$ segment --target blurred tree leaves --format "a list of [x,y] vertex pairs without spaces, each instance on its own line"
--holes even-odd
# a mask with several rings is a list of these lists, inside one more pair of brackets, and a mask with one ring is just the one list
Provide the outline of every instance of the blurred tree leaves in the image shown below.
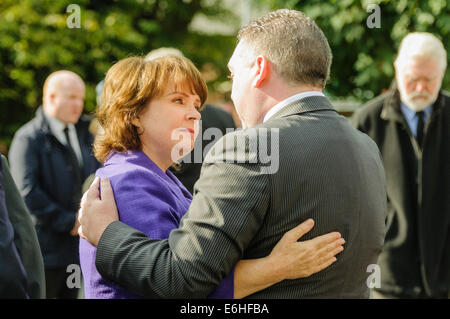
[[[419,31],[431,32],[440,38],[449,52],[450,34],[450,5],[447,0],[365,0],[361,1],[353,0],[309,0],[305,1],[297,0],[264,0],[256,2],[265,5],[272,9],[287,8],[300,10],[315,20],[327,37],[333,52],[333,61],[330,80],[326,88],[328,95],[336,97],[354,97],[359,100],[364,101],[372,98],[388,88],[394,76],[393,64],[398,47],[402,38],[410,32]],[[369,4],[379,5],[381,28],[369,28],[366,21],[374,11],[367,8]],[[442,86],[446,90],[450,89],[450,72],[447,73]]]
[[[119,1],[113,0],[98,1],[88,0],[1,0],[0,6],[0,152],[5,152],[16,130],[33,116],[42,99],[42,87],[45,79],[51,72],[61,69],[67,69],[77,73],[86,81],[86,98],[85,109],[92,112],[95,108],[95,86],[102,79],[112,63],[131,55],[144,55],[151,50],[163,46],[173,46],[182,50],[200,69],[205,65],[213,65],[217,70],[218,76],[210,80],[210,88],[226,79],[226,62],[231,54],[236,40],[234,36],[203,35],[187,30],[192,19],[198,11],[207,16],[236,21],[231,12],[221,8],[220,0],[123,0]],[[69,4],[77,4],[80,8],[80,28],[68,28],[66,21],[72,12],[65,12]]]

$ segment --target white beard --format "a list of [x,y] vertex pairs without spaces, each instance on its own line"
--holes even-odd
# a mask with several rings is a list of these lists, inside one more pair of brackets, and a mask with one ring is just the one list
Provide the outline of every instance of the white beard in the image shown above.
[[401,101],[408,107],[413,110],[417,112],[422,111],[427,107],[435,102],[438,96],[439,90],[437,90],[432,95],[427,92],[412,92],[408,94],[405,91],[402,85],[399,85],[398,89],[400,94]]
[[426,94],[414,92],[408,95],[406,93],[402,94],[400,90],[401,101],[408,107],[417,112],[419,111],[423,111],[425,108],[434,103],[437,97],[437,94],[434,95],[436,96],[432,96],[427,93]]
[[[427,107],[435,102],[437,98],[439,93],[439,89],[441,85],[440,81],[432,95],[426,91],[420,92],[414,91],[410,93],[406,93],[405,86],[400,77],[396,77],[398,90],[399,90],[400,96],[401,101],[408,107],[416,112],[423,111]],[[442,82],[442,76],[441,79]]]

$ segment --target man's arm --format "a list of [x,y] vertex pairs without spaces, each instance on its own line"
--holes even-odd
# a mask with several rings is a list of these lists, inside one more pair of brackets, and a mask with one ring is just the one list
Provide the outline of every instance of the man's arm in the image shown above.
[[47,194],[41,186],[39,180],[39,175],[43,173],[40,171],[39,158],[38,154],[43,146],[34,139],[17,133],[10,148],[9,157],[11,169],[11,173],[18,188],[30,212],[38,219],[48,224],[56,231],[66,233],[71,231],[76,223],[76,217],[74,212],[65,210]]
[[[202,176],[196,185],[196,193],[189,210],[181,222],[180,228],[172,231],[168,240],[155,240],[118,221],[117,213],[109,183],[102,178],[101,185],[101,201],[98,194],[98,184],[94,184],[83,198],[80,212],[81,232],[92,244],[97,245],[96,267],[103,277],[131,291],[149,297],[180,298],[206,297],[229,272],[232,267],[242,258],[243,253],[262,225],[269,203],[268,187],[269,175],[260,173],[260,166],[256,164],[222,163],[214,163],[203,166]],[[238,291],[235,297],[242,297],[271,285],[283,279],[304,277],[326,267],[335,261],[334,255],[341,251],[343,242],[338,242],[340,235],[335,233],[305,242],[297,242],[298,237],[289,239],[287,247],[280,255],[292,258],[293,263],[288,263],[286,258],[253,260],[242,266],[235,277],[235,283],[242,288],[242,274],[255,274],[252,288]],[[280,273],[267,271],[270,267],[270,260],[283,260],[284,271]],[[315,262],[309,263],[298,255],[310,258]],[[109,189],[110,195],[103,193]],[[293,269],[291,273],[285,269]],[[230,159],[235,159],[232,153]]]
[[[311,230],[314,224],[313,220],[307,220],[285,234],[266,257],[239,261],[235,267],[235,271],[229,274],[216,289],[210,297],[217,298],[242,298],[272,285],[284,279],[293,279],[307,277],[327,267],[336,261],[335,255],[342,251],[345,240],[341,238],[339,233],[331,233],[316,237],[310,240],[298,242],[299,238]],[[82,225],[85,226],[94,245],[98,245],[98,239],[106,227],[112,222],[118,220],[118,216],[111,187],[106,179],[101,179],[102,188],[101,201],[98,192],[98,178],[83,198],[80,212],[85,212],[80,214],[83,220]],[[96,208],[102,206],[107,207],[106,214],[100,213]],[[89,211],[84,209],[89,204],[95,207]],[[81,226],[80,228],[80,235],[85,238]],[[134,229],[128,229],[133,233]]]
[[224,189],[213,185],[218,178],[231,175],[227,168],[211,167],[211,172],[205,171],[206,179],[197,183],[198,191],[187,213],[182,220],[179,228],[172,231],[168,240],[158,241],[150,239],[119,222],[112,223],[105,231],[98,244],[96,265],[98,270],[106,279],[117,283],[134,292],[148,296],[169,298],[206,297],[223,279],[242,256],[243,252],[263,221],[265,211],[268,204],[268,197],[264,196],[266,183],[262,180],[268,177],[257,173],[252,177],[234,177],[233,186],[226,187],[248,188],[256,193],[248,196],[246,190],[236,193],[236,189]]
[[[196,186],[196,194],[188,211],[181,221],[180,228],[172,231],[168,240],[157,241],[148,238],[143,234],[119,222],[113,223],[107,227],[98,244],[97,255],[97,269],[106,279],[116,283],[133,292],[149,296],[171,298],[206,297],[230,271],[237,261],[241,259],[244,251],[262,224],[269,205],[268,186],[269,175],[260,173],[260,166],[256,163],[229,163],[212,160],[204,165],[202,175]],[[227,143],[229,150],[221,148],[215,154],[225,155],[221,159],[235,161],[233,143]],[[213,149],[223,146],[217,142]],[[256,158],[256,154],[250,154],[249,158]],[[100,211],[95,215],[103,215]]]
[[[263,289],[285,279],[293,279],[307,277],[327,267],[336,261],[335,255],[342,251],[345,240],[341,238],[339,233],[330,233],[305,241],[298,241],[303,235],[311,230],[314,224],[313,220],[308,220],[287,232],[276,245],[268,256],[262,258],[246,260],[240,260],[235,267],[233,274],[234,285],[221,283],[219,292],[215,289],[214,296],[241,298]],[[119,235],[126,239],[135,235],[143,237],[139,240],[149,239],[143,234],[135,233],[134,229],[128,227],[122,228],[119,223],[117,229],[112,222],[118,220],[113,194],[107,179],[101,179],[102,188],[101,201],[98,192],[98,178],[83,198],[80,212],[86,211],[80,214],[83,220],[82,225],[86,226],[93,244],[98,245],[98,239],[107,226],[113,228],[112,235],[117,231],[130,230],[129,234]],[[106,214],[100,213],[97,208],[103,210],[106,205]],[[90,210],[85,210],[85,206],[92,206]],[[84,238],[83,232],[80,226],[80,235]],[[140,280],[139,277],[130,280]],[[96,230],[93,235],[92,230]],[[233,285],[233,290],[229,291]]]

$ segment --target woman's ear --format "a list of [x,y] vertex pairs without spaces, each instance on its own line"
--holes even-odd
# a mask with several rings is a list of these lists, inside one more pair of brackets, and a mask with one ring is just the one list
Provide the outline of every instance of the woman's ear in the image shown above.
[[141,125],[140,121],[138,117],[134,117],[131,119],[131,123],[138,128],[142,127],[141,126]]
[[132,124],[132,125],[136,127],[136,131],[138,135],[139,135],[143,134],[144,130],[141,124],[139,117],[135,116],[137,117],[132,117],[130,121]]

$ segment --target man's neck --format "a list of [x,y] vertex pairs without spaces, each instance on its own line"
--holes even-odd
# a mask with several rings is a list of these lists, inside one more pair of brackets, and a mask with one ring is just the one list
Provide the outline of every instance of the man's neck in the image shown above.
[[253,118],[254,123],[242,123],[244,128],[251,127],[263,123],[266,116],[270,110],[278,105],[278,104],[291,97],[298,94],[308,92],[322,92],[322,88],[315,87],[306,85],[291,85],[278,77],[274,76],[265,86],[260,87],[259,90],[260,94],[254,101],[260,108],[261,112],[258,112],[258,119]]
[[53,122],[60,123],[60,124],[66,126],[68,126],[72,123],[67,123],[64,121],[63,121],[57,117],[44,106],[43,107],[43,112],[45,116]]
[[265,122],[269,118],[281,109],[292,100],[301,99],[302,95],[306,95],[310,93],[312,94],[316,93],[318,94],[322,94],[322,90],[317,88],[311,87],[300,87],[290,90],[286,90],[276,98],[274,98],[266,109],[266,110],[263,114],[261,120],[260,118],[261,123]]
[[57,130],[61,129],[68,125],[57,118],[48,113],[44,111],[43,113],[47,120],[52,130],[54,129]]
[[273,94],[272,95],[274,102],[273,106],[272,107],[281,102],[289,98],[290,97],[301,93],[315,91],[322,92],[322,89],[320,88],[309,86],[297,86],[293,87],[287,86],[281,86],[276,89],[275,89]]

